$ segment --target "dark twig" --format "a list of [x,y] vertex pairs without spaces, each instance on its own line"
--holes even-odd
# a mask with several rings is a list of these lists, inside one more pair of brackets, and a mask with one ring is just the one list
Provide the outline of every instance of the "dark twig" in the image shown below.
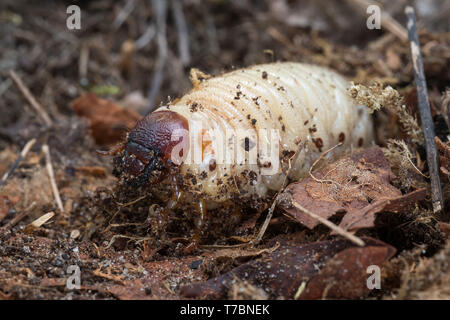
[[278,203],[278,197],[276,197],[271,206],[264,222],[260,230],[257,235],[253,241],[251,241],[253,245],[256,245],[260,243],[271,220],[275,209]]
[[414,9],[408,5],[405,9],[405,13],[407,17],[407,26],[412,60],[414,76],[416,84],[418,100],[418,106],[423,128],[427,155],[427,159],[431,180],[431,192],[433,208],[433,212],[437,213],[443,210],[443,199],[442,190],[439,172],[438,156],[436,146],[434,140],[435,134],[433,121],[431,115],[429,102],[427,92],[427,88],[419,42],[418,38],[416,21]]
[[165,0],[152,0],[152,6],[153,10],[156,14],[157,34],[158,52],[158,56],[154,73],[153,75],[152,84],[148,97],[148,105],[146,113],[153,111],[155,99],[159,92],[164,78],[164,68],[166,64],[167,60],[168,51],[166,35],[167,4]]
[[154,37],[156,33],[156,30],[154,25],[152,22],[146,29],[143,35],[140,36],[135,42],[136,51],[137,50],[139,50],[145,47]]
[[211,53],[215,55],[219,54],[220,50],[220,48],[217,35],[217,29],[215,25],[214,18],[209,11],[208,6],[202,6],[202,13],[204,18],[204,22],[207,34],[208,40],[209,45]]
[[189,36],[186,22],[181,1],[179,0],[173,0],[171,1],[173,13],[178,35],[178,48],[181,62],[185,66],[190,65],[191,57],[189,49]]
[[136,6],[136,1],[134,0],[128,0],[124,7],[119,13],[115,19],[112,25],[112,29],[115,31],[119,29],[121,26],[127,19]]
[[11,166],[9,170],[4,174],[0,180],[0,187],[5,184],[5,183],[8,178],[18,166],[22,159],[26,157],[27,154],[36,142],[36,139],[32,139],[26,143],[24,147],[15,161]]

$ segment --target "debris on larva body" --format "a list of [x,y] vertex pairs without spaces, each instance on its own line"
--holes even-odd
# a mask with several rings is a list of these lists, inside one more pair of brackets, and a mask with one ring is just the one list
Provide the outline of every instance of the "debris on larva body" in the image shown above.
[[[357,106],[347,94],[348,83],[343,77],[332,71],[321,67],[298,63],[272,63],[236,70],[195,84],[193,89],[176,102],[158,109],[141,120],[128,136],[128,144],[133,143],[162,154],[163,162],[157,172],[164,171],[161,167],[167,167],[167,158],[171,165],[175,164],[178,172],[183,178],[184,191],[208,201],[218,203],[231,199],[263,200],[283,187],[288,174],[290,179],[296,180],[308,174],[310,167],[322,152],[341,142],[343,146],[335,150],[327,156],[333,156],[350,148],[370,144],[373,140],[371,119],[363,106]],[[135,151],[127,146],[122,161],[128,162],[127,171],[138,177],[150,160],[138,154],[143,150]]]

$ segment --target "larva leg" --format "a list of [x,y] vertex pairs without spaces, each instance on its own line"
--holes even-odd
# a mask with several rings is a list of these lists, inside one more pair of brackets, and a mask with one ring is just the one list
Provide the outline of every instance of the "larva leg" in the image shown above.
[[199,215],[196,220],[194,233],[188,245],[184,248],[183,252],[186,254],[190,253],[198,247],[203,231],[205,225],[207,214],[206,206],[206,202],[203,199],[198,202],[197,207],[198,215]]
[[174,191],[171,198],[168,202],[162,213],[165,220],[167,218],[170,211],[176,209],[183,200],[185,194],[184,192],[179,185],[175,176],[174,176],[173,180],[174,186]]
[[184,197],[184,191],[182,191],[177,185],[173,194],[166,207],[168,210],[172,210],[177,208],[178,206],[182,201]]

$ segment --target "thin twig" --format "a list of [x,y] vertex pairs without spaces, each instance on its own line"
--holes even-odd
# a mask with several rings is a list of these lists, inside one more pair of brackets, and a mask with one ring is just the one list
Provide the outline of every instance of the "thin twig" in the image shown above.
[[302,211],[307,214],[313,218],[317,219],[317,220],[331,229],[337,233],[351,241],[360,246],[364,246],[365,245],[364,241],[345,230],[336,225],[330,221],[316,214],[315,214],[302,206],[297,202],[295,200],[291,200],[292,205],[293,205],[298,209]]
[[179,0],[173,0],[171,1],[175,24],[177,29],[178,37],[178,48],[181,62],[185,66],[190,65],[191,57],[189,49],[189,36],[186,22],[181,1]]
[[202,6],[202,13],[204,18],[204,22],[206,30],[210,52],[215,55],[216,55],[220,52],[220,48],[217,35],[217,29],[215,25],[214,18],[210,13],[208,7],[209,6]]
[[[381,25],[387,29],[390,32],[396,36],[402,41],[406,42],[408,39],[408,34],[405,28],[391,16],[383,10],[381,10],[380,21],[381,19]],[[373,1],[367,0],[346,0],[351,4],[353,4],[364,10],[364,13],[366,13],[367,8],[372,5],[379,6],[379,4]]]
[[143,35],[140,36],[135,42],[136,51],[137,50],[139,50],[143,48],[153,39],[156,34],[156,29],[153,23],[152,22],[146,29]]
[[144,195],[133,200],[129,202],[125,203],[116,202],[117,205],[121,207],[127,207],[136,203],[143,199],[147,198],[148,196],[148,194]]
[[433,208],[433,212],[436,213],[441,212],[444,208],[443,196],[440,178],[438,154],[434,140],[435,135],[433,122],[431,114],[427,91],[427,88],[419,42],[417,31],[416,21],[414,9],[408,5],[405,9],[405,13],[407,17],[407,25],[414,76],[417,90],[418,102],[418,106],[424,134],[427,159],[431,180],[431,192]]
[[89,60],[89,55],[90,51],[89,47],[89,43],[86,42],[82,44],[79,60],[79,77],[81,81],[87,81],[87,77]]
[[9,74],[12,79],[30,104],[35,110],[45,123],[47,127],[51,127],[52,125],[52,121],[48,114],[47,113],[40,104],[39,104],[30,91],[25,85],[18,75],[16,74],[14,70],[10,70]]
[[56,183],[55,178],[54,172],[52,164],[48,145],[44,144],[42,147],[42,151],[44,152],[46,160],[46,166],[48,173],[51,185],[55,200],[59,209],[62,213],[64,213],[64,209],[60,196],[58,188]]
[[157,31],[158,55],[155,70],[153,75],[152,84],[148,97],[148,105],[145,113],[153,112],[155,99],[159,92],[164,78],[164,70],[167,60],[168,51],[166,35],[167,4],[165,0],[152,0],[152,10],[156,13]]
[[136,1],[134,0],[129,0],[125,5],[121,11],[119,13],[115,19],[112,25],[112,30],[114,31],[118,30],[121,26],[127,19],[128,17],[134,9],[136,5]]
[[5,183],[8,178],[14,171],[18,166],[20,163],[26,156],[35,143],[37,139],[32,139],[26,143],[24,147],[21,151],[18,157],[7,172],[3,175],[0,181],[0,187],[5,184]]
[[332,151],[336,148],[343,145],[343,143],[341,142],[336,145],[322,153],[315,161],[312,165],[309,170],[309,174],[316,182],[323,183],[332,183],[336,182],[332,180],[324,180],[318,179],[312,174],[312,170],[323,157]]
[[277,204],[278,204],[278,196],[273,202],[271,206],[263,224],[258,234],[255,239],[250,242],[254,245],[255,245],[259,243],[262,239],[269,224],[272,217]]

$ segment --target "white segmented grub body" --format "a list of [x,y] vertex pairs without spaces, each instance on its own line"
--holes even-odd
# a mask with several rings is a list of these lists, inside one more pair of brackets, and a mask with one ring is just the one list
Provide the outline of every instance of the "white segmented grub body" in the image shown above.
[[[237,195],[243,199],[257,198],[262,199],[282,188],[288,171],[289,178],[295,180],[307,175],[312,164],[322,152],[343,141],[343,145],[328,156],[334,156],[352,147],[360,147],[371,143],[373,139],[372,123],[365,107],[356,105],[347,94],[348,83],[344,78],[333,71],[317,66],[298,63],[270,63],[233,71],[201,82],[195,88],[171,105],[162,107],[157,110],[170,110],[182,115],[189,121],[190,135],[200,120],[203,129],[211,139],[211,144],[206,144],[198,139],[191,140],[190,154],[196,148],[202,150],[202,158],[200,162],[191,161],[181,164],[180,170],[187,188],[207,200],[222,202]],[[261,129],[275,129],[279,134],[279,154],[280,166],[275,174],[264,174],[273,164],[258,160],[258,164],[238,163],[224,163],[216,159],[222,147],[230,149],[232,142],[217,138],[213,132],[230,130],[243,140],[233,144],[238,148],[252,147],[257,140],[268,137],[261,137]],[[236,133],[240,130],[256,131],[256,137],[252,135],[245,138]],[[257,144],[258,157],[262,146]],[[289,171],[289,158],[291,162]]]

